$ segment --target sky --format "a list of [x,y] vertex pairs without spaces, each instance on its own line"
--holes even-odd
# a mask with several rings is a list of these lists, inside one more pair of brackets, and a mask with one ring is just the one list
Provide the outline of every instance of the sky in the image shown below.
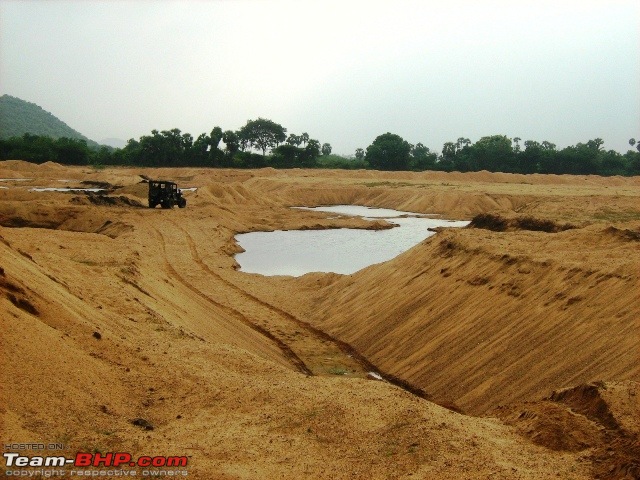
[[486,0],[469,1],[357,0],[102,0],[46,1],[0,0],[0,92],[35,103],[98,143],[105,138],[136,139],[157,130],[177,128],[196,137],[217,127],[236,131],[250,119],[268,118],[286,127],[289,134],[307,132],[311,137],[331,144],[334,153],[349,155],[371,144],[378,135],[390,132],[440,152],[444,143],[464,136],[474,142],[484,136],[497,134],[555,143],[559,148],[602,137],[604,148],[627,152],[629,138],[640,138],[640,2],[628,0]]

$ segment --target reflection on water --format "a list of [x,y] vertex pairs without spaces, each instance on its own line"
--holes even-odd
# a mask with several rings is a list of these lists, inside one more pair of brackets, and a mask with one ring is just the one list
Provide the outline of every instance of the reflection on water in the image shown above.
[[[453,221],[431,218],[418,214],[385,209],[375,209],[359,206],[340,205],[336,206],[312,208],[311,210],[328,212],[339,215],[361,216],[365,218],[383,218],[400,226],[390,229],[377,231],[356,229],[303,230],[264,232],[255,232],[236,235],[236,241],[246,251],[235,256],[241,271],[266,275],[287,275],[298,276],[313,272],[333,272],[343,274],[350,274],[370,265],[389,260],[435,234],[427,228],[440,227],[462,227],[468,225],[468,221]],[[411,216],[398,218],[405,215]]]

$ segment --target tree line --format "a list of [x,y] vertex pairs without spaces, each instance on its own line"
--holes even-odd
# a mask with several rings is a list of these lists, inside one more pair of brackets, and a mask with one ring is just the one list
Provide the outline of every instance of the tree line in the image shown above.
[[603,141],[599,138],[561,149],[549,141],[522,140],[501,135],[486,136],[473,143],[467,138],[461,137],[455,142],[446,142],[439,155],[421,143],[411,144],[398,135],[390,133],[379,135],[366,149],[358,148],[353,156],[345,157],[331,154],[331,145],[312,138],[305,132],[299,135],[290,133],[282,125],[267,119],[248,120],[243,127],[236,131],[213,128],[210,133],[200,134],[197,138],[176,128],[162,131],[152,130],[152,134],[129,140],[124,148],[119,149],[103,146],[99,148],[88,146],[86,140],[65,138],[56,139],[31,134],[0,140],[0,159],[20,159],[38,163],[49,161],[72,165],[118,166],[255,168],[269,167],[280,168],[328,168],[425,171],[430,170],[470,172],[484,170],[498,172],[531,174],[536,173],[593,175],[640,175],[640,143],[632,139],[628,142],[637,149],[623,154],[603,148]]
[[486,136],[473,143],[467,138],[461,137],[455,142],[444,143],[441,155],[436,154],[420,143],[412,145],[396,134],[387,133],[377,137],[366,150],[360,149],[356,150],[356,157],[363,159],[373,168],[381,170],[435,170],[469,172],[485,170],[495,172],[530,174],[534,173],[549,174],[596,175],[608,176],[619,175],[629,176],[640,174],[640,143],[630,138],[629,143],[631,147],[635,146],[637,151],[630,150],[623,155],[613,150],[604,150],[603,140],[599,138],[558,150],[555,144],[547,141],[522,140],[519,136],[511,139],[503,135]]

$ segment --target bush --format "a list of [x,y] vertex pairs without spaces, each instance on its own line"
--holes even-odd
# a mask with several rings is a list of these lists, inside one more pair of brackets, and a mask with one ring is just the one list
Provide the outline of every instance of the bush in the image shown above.
[[498,215],[486,213],[477,215],[471,220],[469,226],[473,228],[477,228],[500,232],[506,231],[509,225],[508,220]]

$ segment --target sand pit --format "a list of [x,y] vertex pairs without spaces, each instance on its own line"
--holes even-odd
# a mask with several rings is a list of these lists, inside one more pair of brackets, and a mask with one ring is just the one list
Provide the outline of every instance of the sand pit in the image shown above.
[[[59,179],[109,183],[113,190],[95,195],[61,192],[28,192],[29,182],[15,182],[0,191],[0,308],[2,324],[2,442],[64,443],[64,453],[126,451],[135,456],[186,455],[189,478],[199,478],[637,478],[638,392],[640,339],[638,287],[640,219],[640,179],[490,174],[312,171],[306,170],[94,169],[0,161],[0,178],[28,178],[44,187],[60,187]],[[300,277],[265,277],[236,271],[234,234],[262,230],[362,226],[359,219],[335,218],[288,207],[351,204],[443,215],[463,221],[487,213],[506,219],[533,218],[545,225],[571,225],[577,228],[549,232],[510,227],[502,231],[473,228],[441,231],[393,260],[350,275],[310,274]],[[147,209],[145,178],[170,179],[187,188],[187,209]]]

